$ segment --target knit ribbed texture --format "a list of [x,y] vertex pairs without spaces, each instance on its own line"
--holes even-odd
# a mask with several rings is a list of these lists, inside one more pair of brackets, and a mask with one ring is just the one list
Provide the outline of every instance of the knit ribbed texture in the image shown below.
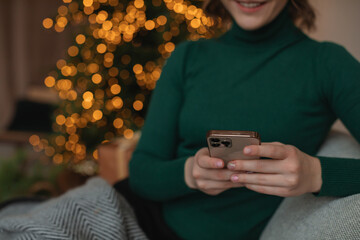
[[[130,163],[130,186],[137,193],[146,198],[162,202],[165,220],[176,233],[185,239],[257,239],[265,225],[280,203],[283,198],[261,194],[242,188],[228,190],[217,196],[210,196],[198,191],[187,188],[184,179],[184,165],[186,158],[193,155],[201,148],[206,147],[206,134],[208,130],[251,130],[259,132],[263,142],[279,141],[285,144],[290,144],[311,155],[315,155],[337,117],[341,119],[358,141],[360,140],[360,65],[344,48],[332,43],[320,43],[308,38],[293,25],[286,8],[278,17],[267,26],[252,32],[246,31],[235,25],[220,38],[193,42],[189,41],[178,45],[165,65],[153,94],[140,141]],[[324,185],[319,195],[346,196],[360,191],[357,174],[360,170],[357,160],[346,160],[339,158],[326,159],[322,157]],[[340,171],[334,171],[346,161],[346,168]]]

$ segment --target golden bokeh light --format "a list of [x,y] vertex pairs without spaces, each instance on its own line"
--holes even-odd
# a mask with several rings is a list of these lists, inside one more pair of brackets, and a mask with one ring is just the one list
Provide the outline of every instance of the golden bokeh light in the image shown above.
[[106,52],[107,48],[105,44],[101,43],[102,44],[97,45],[97,52],[101,54]]
[[201,24],[201,23],[200,19],[196,19],[198,18],[191,20],[191,24],[190,22],[191,27],[195,28],[199,28]]
[[61,69],[61,73],[65,76],[70,76],[72,72],[72,70],[70,66],[63,66]]
[[56,65],[58,69],[62,69],[66,64],[66,61],[63,59],[59,59],[56,64]]
[[82,107],[85,109],[90,109],[92,107],[93,103],[90,101],[83,101],[82,103]]
[[86,7],[91,7],[93,4],[93,0],[83,0],[83,5]]
[[135,64],[133,68],[134,73],[136,74],[140,74],[143,70],[143,69],[142,65],[138,64]]
[[55,153],[55,149],[52,147],[49,147],[45,148],[45,155],[49,157],[53,156]]
[[86,38],[85,35],[81,34],[80,34],[76,36],[76,40],[77,44],[81,44],[85,43]]
[[60,32],[59,33],[64,31],[64,28],[59,26],[58,24],[55,24],[54,28],[56,32]]
[[112,27],[113,25],[111,21],[106,21],[102,24],[102,28],[107,31],[109,31]]
[[59,125],[64,125],[66,120],[65,116],[61,114],[57,116],[56,119],[56,123]]
[[173,52],[175,49],[175,44],[171,42],[167,42],[165,45],[165,50],[168,52]]
[[129,129],[126,129],[124,132],[124,137],[127,139],[131,139],[132,138],[134,134],[133,130]]
[[155,28],[155,22],[151,20],[149,20],[145,22],[145,27],[147,30],[151,30]]
[[163,15],[159,16],[157,19],[157,23],[160,25],[165,25],[167,22],[167,18]]
[[66,140],[64,136],[57,136],[55,139],[55,143],[59,146],[61,146],[65,144]]
[[137,8],[142,8],[144,5],[144,1],[142,0],[135,0],[134,2],[134,6]]
[[72,46],[68,48],[68,52],[69,56],[74,57],[77,55],[78,55],[79,51],[79,50],[76,46]]
[[119,0],[108,0],[110,6],[117,6],[119,4]]
[[181,13],[184,9],[184,7],[182,3],[175,3],[174,7],[173,8],[176,13]]
[[95,63],[91,63],[87,66],[87,70],[91,73],[95,73],[99,71],[99,65]]
[[96,17],[96,22],[100,24],[102,24],[108,17],[108,13],[106,11],[102,10],[103,11],[100,11]]
[[67,99],[71,101],[75,101],[77,98],[77,92],[75,90],[71,90],[69,91],[68,91],[67,95]]
[[79,136],[75,134],[73,134],[69,136],[69,141],[75,143],[77,143],[79,140]]
[[63,155],[62,155],[58,153],[54,155],[53,158],[53,162],[56,164],[61,164],[63,161]]
[[50,18],[45,18],[42,23],[44,28],[49,29],[53,26],[53,20]]
[[55,78],[51,76],[49,76],[45,78],[44,82],[47,87],[49,87],[49,88],[54,86],[55,84]]
[[123,105],[123,100],[119,97],[115,97],[112,99],[112,103],[115,108],[120,109]]
[[93,100],[93,93],[89,91],[87,91],[83,94],[83,98],[85,102],[86,101],[89,102]]
[[121,89],[120,85],[116,84],[115,84],[113,85],[112,85],[110,89],[111,93],[115,95],[120,93]]
[[107,52],[104,56],[104,60],[108,62],[112,62],[114,58],[114,54],[108,52],[108,54]]
[[59,15],[64,16],[68,13],[68,8],[65,6],[63,5],[59,7],[58,10]]
[[124,123],[122,119],[120,118],[116,118],[113,122],[114,127],[120,129],[118,128],[122,128],[123,127],[123,123]]
[[139,111],[143,109],[143,102],[139,101],[141,100],[136,100],[133,104],[133,108],[137,111]]
[[84,13],[87,15],[89,15],[93,13],[94,11],[94,7],[92,6],[88,7],[84,7]]
[[99,84],[102,80],[102,76],[101,75],[97,73],[96,75],[95,73],[92,77],[92,82],[96,84]]
[[96,120],[100,120],[103,116],[103,115],[102,111],[98,110],[95,110],[93,113],[93,118]]
[[64,28],[68,23],[68,21],[66,17],[60,17],[57,19],[57,23],[56,23],[60,28]]
[[39,145],[40,141],[40,140],[39,136],[35,135],[31,135],[29,139],[29,143],[34,146]]

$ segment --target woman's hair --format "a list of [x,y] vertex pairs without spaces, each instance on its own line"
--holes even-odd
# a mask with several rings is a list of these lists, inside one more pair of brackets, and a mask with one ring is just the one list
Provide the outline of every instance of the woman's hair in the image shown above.
[[[301,29],[310,31],[315,29],[315,23],[316,15],[314,10],[312,6],[310,5],[308,0],[289,0],[290,2],[289,7],[289,11],[292,19],[294,23]],[[202,8],[206,14],[214,20],[214,27],[216,27],[219,22],[219,17],[223,23],[227,23],[231,21],[231,16],[229,12],[225,8],[220,0],[204,0]]]

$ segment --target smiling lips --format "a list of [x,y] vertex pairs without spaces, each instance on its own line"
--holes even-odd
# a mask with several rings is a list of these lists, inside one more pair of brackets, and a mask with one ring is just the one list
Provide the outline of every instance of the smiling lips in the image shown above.
[[236,3],[242,11],[249,13],[252,13],[257,11],[261,9],[266,3],[265,1],[259,2],[261,1],[249,1],[235,0]]

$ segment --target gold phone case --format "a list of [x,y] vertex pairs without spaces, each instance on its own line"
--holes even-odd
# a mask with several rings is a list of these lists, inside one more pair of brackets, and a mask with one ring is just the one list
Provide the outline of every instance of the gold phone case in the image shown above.
[[207,132],[207,140],[210,156],[213,157],[219,158],[225,161],[225,166],[230,160],[251,159],[258,159],[258,156],[245,156],[243,153],[243,148],[248,145],[260,145],[261,141],[259,133],[252,131],[239,131],[217,130],[212,130]]

